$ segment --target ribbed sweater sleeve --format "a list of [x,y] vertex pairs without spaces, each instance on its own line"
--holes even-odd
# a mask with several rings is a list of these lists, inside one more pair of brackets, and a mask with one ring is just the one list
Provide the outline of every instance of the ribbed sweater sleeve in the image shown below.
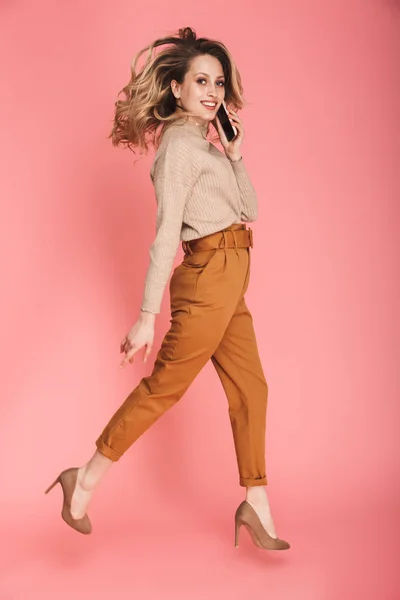
[[142,305],[142,309],[156,314],[160,312],[162,300],[166,285],[170,276],[179,244],[185,206],[193,185],[190,155],[190,148],[184,141],[177,137],[171,137],[160,149],[153,166],[152,175],[157,204],[156,237],[150,248],[150,262],[146,278]]
[[240,201],[241,217],[244,222],[253,222],[257,220],[258,216],[258,202],[256,193],[250,179],[242,158],[238,161],[230,163],[235,175],[240,194]]

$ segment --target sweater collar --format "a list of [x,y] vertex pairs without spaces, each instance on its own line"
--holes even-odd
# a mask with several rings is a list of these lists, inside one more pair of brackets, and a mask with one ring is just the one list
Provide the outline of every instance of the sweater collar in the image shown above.
[[182,126],[186,129],[192,131],[196,135],[205,139],[206,139],[208,131],[209,126],[208,124],[204,125],[198,123],[194,120],[190,120],[189,118],[185,117],[180,117],[170,125],[177,125]]

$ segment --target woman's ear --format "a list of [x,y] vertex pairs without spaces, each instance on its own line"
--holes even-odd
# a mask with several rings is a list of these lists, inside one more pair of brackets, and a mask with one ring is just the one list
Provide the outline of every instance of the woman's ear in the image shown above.
[[176,80],[172,80],[171,83],[171,89],[173,94],[176,99],[179,99],[180,97],[180,87]]

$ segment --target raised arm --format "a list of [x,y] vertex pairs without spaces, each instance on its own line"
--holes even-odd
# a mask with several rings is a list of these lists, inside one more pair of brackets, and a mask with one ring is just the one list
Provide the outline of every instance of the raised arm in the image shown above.
[[244,136],[244,130],[242,121],[235,111],[229,110],[229,117],[232,123],[237,128],[237,135],[229,142],[217,117],[215,123],[219,134],[220,140],[226,155],[230,162],[236,178],[240,194],[240,201],[241,217],[244,222],[252,222],[256,220],[258,216],[258,203],[256,193],[250,179],[244,164],[241,152],[241,146]]

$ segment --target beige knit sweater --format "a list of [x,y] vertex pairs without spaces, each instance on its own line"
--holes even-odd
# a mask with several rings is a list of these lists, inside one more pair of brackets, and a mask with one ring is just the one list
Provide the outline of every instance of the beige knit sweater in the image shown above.
[[220,151],[204,137],[204,129],[193,122],[181,119],[172,124],[165,130],[161,143],[156,152],[150,175],[154,186],[158,209],[156,223],[156,237],[150,249],[150,262],[145,283],[142,310],[159,314],[165,288],[170,276],[180,241],[196,239],[224,229],[235,223],[256,221],[257,217],[257,197],[242,160],[233,163]]

